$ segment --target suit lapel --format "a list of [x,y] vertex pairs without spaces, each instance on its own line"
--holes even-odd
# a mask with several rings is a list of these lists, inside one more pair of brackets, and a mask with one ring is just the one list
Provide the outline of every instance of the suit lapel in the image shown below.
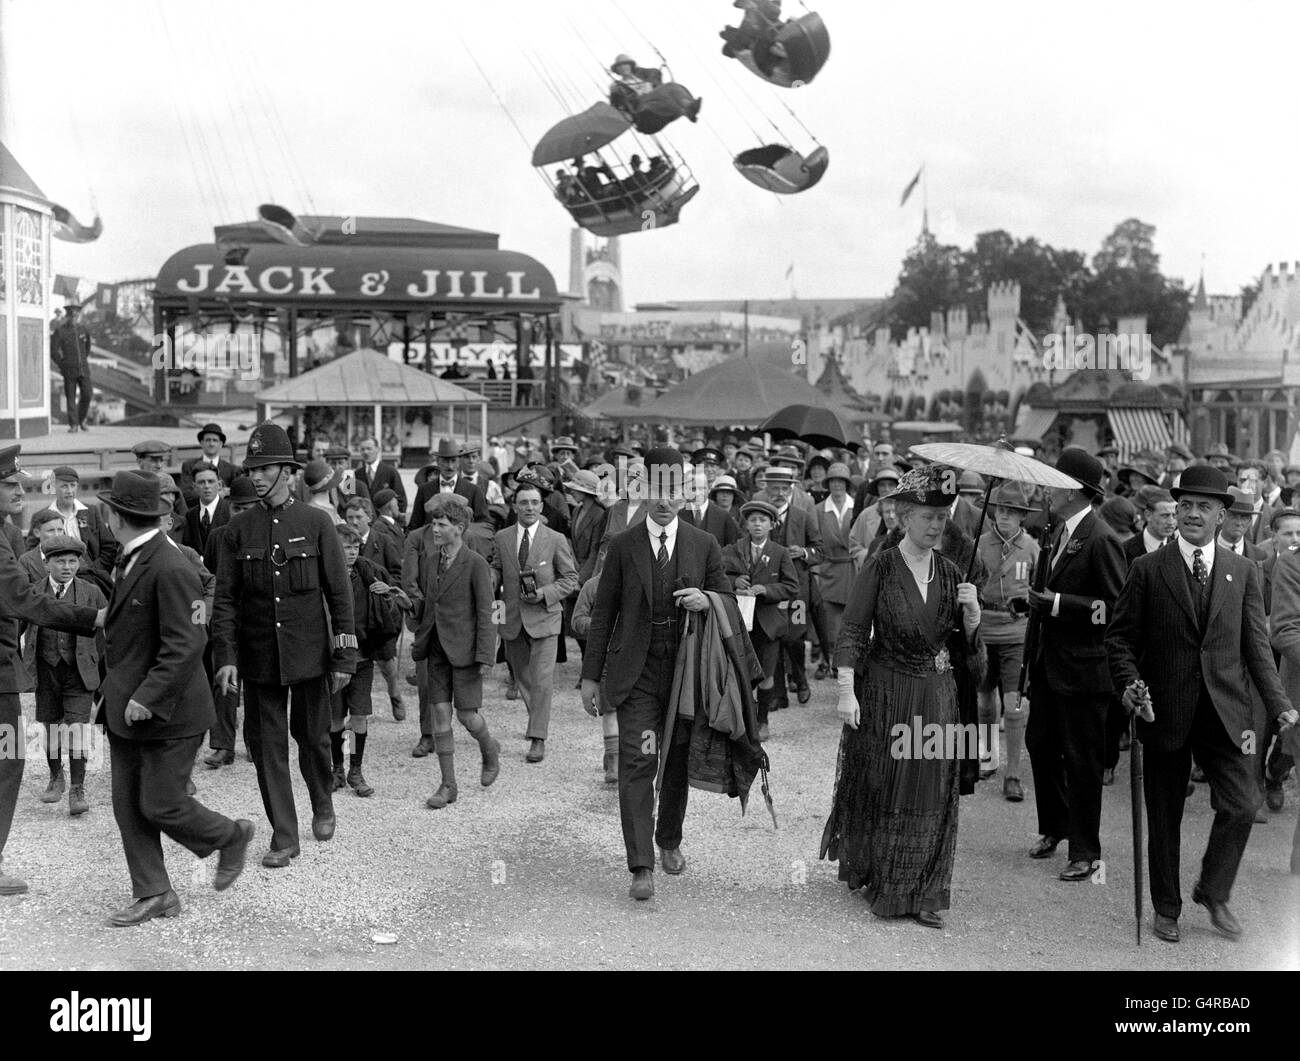
[[639,577],[643,587],[647,607],[653,607],[652,592],[652,566],[653,560],[650,541],[647,533],[643,533],[637,536],[633,549],[633,557]]
[[1174,597],[1186,613],[1194,629],[1198,628],[1199,624],[1186,577],[1183,570],[1185,564],[1177,543],[1162,547],[1161,572]]
[[[463,544],[437,584],[435,600],[441,599],[449,588],[455,583],[468,568],[466,553],[468,546]],[[435,573],[437,568],[438,559],[436,551],[433,560]]]
[[158,534],[140,548],[125,578],[121,578],[114,584],[110,612],[116,614],[129,599],[131,591],[139,579],[141,573],[148,564],[158,547],[167,547],[163,541],[164,533],[160,530]]
[[1082,544],[1092,532],[1096,518],[1095,514],[1090,512],[1083,518],[1075,529],[1074,534],[1069,537],[1065,553],[1050,571],[1050,577],[1053,581],[1058,578],[1070,563],[1082,550]]
[[1210,597],[1207,613],[1206,630],[1210,628],[1227,595],[1227,586],[1232,574],[1232,554],[1216,544],[1215,549],[1215,561],[1209,589]]

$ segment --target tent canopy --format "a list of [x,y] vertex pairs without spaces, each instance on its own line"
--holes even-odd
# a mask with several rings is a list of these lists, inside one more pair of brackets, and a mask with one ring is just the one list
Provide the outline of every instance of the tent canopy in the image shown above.
[[849,423],[857,423],[861,415],[831,402],[800,375],[792,374],[788,356],[791,348],[786,345],[787,359],[785,364],[770,357],[734,357],[690,377],[644,407],[615,417],[623,419],[671,422],[696,425],[756,425],[783,407],[797,403],[831,408]]
[[256,400],[260,405],[287,406],[329,405],[340,406],[376,406],[483,405],[483,396],[392,359],[378,351],[366,349],[353,352],[258,393]]

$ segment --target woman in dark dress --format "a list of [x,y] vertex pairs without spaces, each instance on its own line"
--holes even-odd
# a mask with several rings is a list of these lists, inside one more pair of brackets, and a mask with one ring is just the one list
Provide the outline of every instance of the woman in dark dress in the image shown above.
[[953,655],[978,654],[980,613],[976,586],[964,582],[957,566],[937,552],[956,487],[955,476],[944,468],[922,468],[906,474],[893,498],[904,537],[897,547],[878,551],[863,564],[846,609],[836,651],[840,685],[839,715],[844,723],[832,811],[823,834],[821,857],[839,861],[839,876],[853,891],[862,887],[874,914],[884,917],[910,916],[926,927],[943,928],[940,912],[947,909],[955,850],[959,791],[959,761],[967,734],[960,728]]

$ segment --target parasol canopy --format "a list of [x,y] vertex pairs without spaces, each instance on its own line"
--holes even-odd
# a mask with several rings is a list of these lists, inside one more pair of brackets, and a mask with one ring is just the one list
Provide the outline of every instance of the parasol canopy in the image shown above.
[[1003,479],[1054,488],[1078,489],[1081,484],[1073,478],[1032,457],[1024,456],[1000,445],[993,446],[962,443],[923,443],[911,447],[910,452],[935,463],[975,472],[992,479]]
[[616,139],[630,128],[630,123],[624,115],[607,103],[601,102],[580,113],[564,119],[551,128],[536,145],[532,161],[535,167],[567,162],[599,149]]
[[842,417],[829,407],[804,404],[793,404],[780,409],[758,426],[757,431],[767,431],[775,442],[796,439],[810,444],[816,448],[837,447],[847,448],[856,453],[861,446],[857,440],[858,432]]

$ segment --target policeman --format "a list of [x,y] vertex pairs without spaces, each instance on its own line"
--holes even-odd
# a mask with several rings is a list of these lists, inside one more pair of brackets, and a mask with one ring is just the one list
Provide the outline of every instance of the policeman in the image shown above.
[[[18,618],[33,625],[91,637],[97,625],[102,627],[106,610],[51,599],[32,586],[26,573],[20,568],[7,538],[0,534],[0,895],[22,894],[29,889],[22,879],[3,873],[3,853],[13,819],[25,763],[26,730],[19,699],[24,671],[19,653]],[[18,466],[19,444],[0,449],[0,514],[21,517],[23,502],[23,483],[31,477]]]
[[231,518],[220,544],[212,632],[217,685],[224,692],[233,692],[242,678],[245,698],[245,741],[254,762],[273,838],[262,865],[281,869],[299,854],[298,826],[289,773],[288,736],[293,735],[313,808],[312,833],[319,842],[331,839],[335,831],[330,745],[331,693],[343,687],[357,668],[357,655],[351,587],[339,539],[328,513],[293,500],[291,492],[292,473],[300,467],[285,431],[268,422],[253,430],[244,463],[261,503]]

